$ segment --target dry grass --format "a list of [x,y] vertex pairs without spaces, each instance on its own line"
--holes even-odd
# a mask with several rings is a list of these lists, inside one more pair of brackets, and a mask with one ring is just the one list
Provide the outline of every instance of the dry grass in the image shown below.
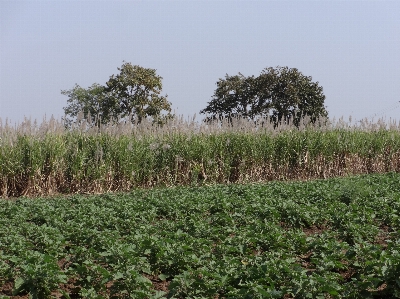
[[400,171],[400,126],[395,122],[370,122],[364,121],[354,124],[342,121],[322,121],[317,125],[308,124],[306,119],[299,129],[289,124],[275,128],[266,120],[261,119],[256,122],[235,119],[231,124],[225,120],[221,123],[205,124],[192,119],[185,120],[179,116],[161,128],[145,121],[138,125],[127,124],[123,122],[98,128],[82,119],[71,129],[66,130],[62,121],[44,119],[41,124],[27,119],[21,124],[13,126],[0,122],[0,196],[7,197],[52,195],[62,193],[100,193],[114,191],[126,191],[136,187],[188,185],[276,180],[325,178],[350,174],[396,172]]

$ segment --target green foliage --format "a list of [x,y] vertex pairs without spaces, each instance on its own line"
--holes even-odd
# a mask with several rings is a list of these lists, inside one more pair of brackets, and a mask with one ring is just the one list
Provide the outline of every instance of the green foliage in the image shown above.
[[369,175],[336,179],[301,182],[242,185],[218,185],[205,187],[148,189],[135,190],[130,193],[31,199],[1,200],[0,205],[0,282],[12,281],[15,295],[29,294],[34,298],[47,298],[54,291],[68,295],[72,298],[216,298],[399,298],[400,245],[399,241],[400,221],[400,175],[395,172],[383,175]]
[[[137,65],[133,66],[129,63],[124,63],[119,70],[120,74],[111,76],[107,84],[106,92],[110,92],[114,103],[118,103],[116,109],[122,117],[130,117],[129,121],[140,123],[145,117],[152,117],[156,123],[163,123],[166,119],[171,117],[171,108],[166,96],[165,97],[160,95],[162,88],[161,77],[156,74],[156,70],[143,68]],[[161,115],[162,110],[169,113],[165,116]]]
[[62,94],[68,96],[68,106],[64,107],[66,127],[71,127],[74,120],[80,121],[84,118],[89,120],[99,127],[101,123],[110,123],[116,116],[117,111],[113,111],[112,105],[110,102],[104,86],[95,83],[87,89],[85,89],[76,84],[75,87],[70,90],[65,90],[61,91]]
[[[15,295],[21,292],[25,292],[30,293],[33,299],[50,298],[51,291],[58,289],[60,283],[67,283],[67,275],[61,270],[57,264],[56,256],[50,256],[50,255],[37,252],[26,252],[26,259],[18,264],[18,270],[14,270],[17,277],[15,280],[13,295]],[[48,237],[46,234],[44,237]]]
[[274,124],[291,122],[298,126],[302,118],[307,117],[314,123],[319,118],[327,118],[327,112],[324,106],[325,97],[323,93],[323,89],[317,82],[313,82],[311,77],[305,76],[295,68],[281,67],[274,68],[270,67],[263,70],[258,77],[246,77],[241,74],[234,76],[230,76],[226,75],[225,79],[219,79],[213,98],[205,109],[201,110],[200,113],[209,115],[206,120],[237,117],[243,117],[253,120],[257,118],[269,116],[271,120]]
[[110,123],[122,118],[131,122],[139,123],[145,118],[150,117],[156,124],[162,124],[168,119],[172,117],[171,113],[171,103],[167,101],[167,96],[161,96],[162,84],[161,82],[162,78],[156,74],[156,70],[144,68],[136,65],[134,66],[129,63],[123,63],[117,75],[112,75],[105,85],[107,86],[102,86],[96,83],[87,89],[85,89],[77,85],[72,90],[65,90],[61,92],[64,95],[68,96],[68,106],[64,107],[66,127],[70,127],[74,120],[88,119],[97,126]]
[[[398,131],[383,130],[371,131],[338,129],[324,130],[308,129],[296,130],[245,132],[222,132],[213,134],[195,133],[183,133],[171,131],[161,134],[147,134],[88,133],[76,131],[59,134],[48,133],[40,137],[24,134],[16,134],[13,138],[4,136],[0,150],[0,195],[5,196],[18,196],[32,194],[47,194],[51,192],[67,193],[74,192],[103,192],[107,190],[128,190],[133,187],[192,185],[273,180],[324,178],[349,174],[399,171],[398,158],[400,154],[400,135]],[[344,186],[342,192],[342,202],[350,201],[345,197],[354,193],[353,186]]]

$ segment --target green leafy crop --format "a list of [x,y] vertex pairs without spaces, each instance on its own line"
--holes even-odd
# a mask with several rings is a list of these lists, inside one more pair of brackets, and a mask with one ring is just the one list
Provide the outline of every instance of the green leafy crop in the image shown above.
[[370,175],[303,182],[208,186],[142,189],[122,194],[107,194],[92,196],[75,195],[66,197],[7,200],[0,200],[0,296],[28,295],[32,298],[137,298],[400,298],[400,217],[400,174],[391,173],[383,175]]

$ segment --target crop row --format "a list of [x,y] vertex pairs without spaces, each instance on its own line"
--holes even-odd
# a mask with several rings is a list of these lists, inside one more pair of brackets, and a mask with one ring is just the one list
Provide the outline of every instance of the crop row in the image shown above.
[[7,200],[0,200],[0,294],[11,296],[11,288],[15,295],[37,298],[55,297],[72,298],[322,298],[400,298],[400,248],[399,236],[400,220],[400,175],[394,173],[302,182],[217,185],[209,187],[186,187],[143,189],[123,194],[107,194],[95,196],[76,195],[65,197]]
[[178,130],[173,126],[145,132],[133,131],[123,134],[105,132],[89,133],[83,130],[65,131],[58,132],[48,128],[43,129],[40,134],[32,134],[30,129],[10,131],[5,129],[1,130],[0,149],[0,196],[43,195],[77,193],[101,193],[109,191],[127,191],[134,187],[194,185],[234,182],[239,183],[275,180],[325,178],[350,174],[394,172],[400,171],[400,132],[397,127],[390,129],[382,127],[359,128],[337,127],[326,128],[308,127],[300,128],[290,127],[273,129],[253,126],[239,123],[236,127],[222,127],[209,131],[189,125]]

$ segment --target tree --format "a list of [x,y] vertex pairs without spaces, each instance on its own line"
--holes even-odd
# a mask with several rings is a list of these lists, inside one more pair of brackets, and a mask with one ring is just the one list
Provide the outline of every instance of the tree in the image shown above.
[[87,119],[89,118],[91,122],[98,126],[102,123],[107,123],[111,121],[113,117],[112,110],[108,103],[109,99],[105,91],[105,87],[95,83],[86,90],[77,84],[70,90],[64,90],[60,92],[70,98],[66,101],[70,104],[63,108],[66,116],[64,119],[67,127],[71,127],[71,126],[75,119],[79,118],[79,113],[83,113],[83,117]]
[[[171,117],[171,104],[167,100],[167,96],[160,96],[162,88],[161,77],[156,74],[156,70],[144,68],[137,65],[133,66],[129,63],[124,63],[121,68],[117,68],[120,72],[117,76],[112,75],[106,85],[105,91],[110,93],[113,99],[111,103],[118,103],[116,110],[120,116],[125,117],[130,116],[132,122],[140,123],[145,117],[152,117],[155,122],[159,123],[163,123],[166,119]],[[168,111],[167,115],[160,114],[163,110]]]
[[129,118],[129,122],[140,123],[143,119],[148,117],[152,118],[154,123],[161,124],[171,117],[171,103],[167,101],[167,96],[161,96],[162,84],[161,82],[162,78],[156,74],[156,70],[144,68],[139,66],[124,62],[119,71],[118,75],[112,75],[106,83],[106,86],[102,86],[96,83],[87,89],[85,89],[76,84],[73,89],[61,91],[61,93],[69,97],[68,101],[69,105],[64,108],[65,115],[71,118],[65,118],[67,126],[71,124],[81,111],[85,119],[90,118],[97,126],[114,121],[118,118]]
[[323,93],[323,88],[316,82],[312,82],[312,77],[305,76],[295,68],[281,67],[264,69],[258,77],[246,77],[241,74],[234,76],[230,76],[226,74],[225,79],[219,79],[213,98],[208,104],[206,108],[200,111],[201,114],[208,114],[206,121],[225,118],[242,117],[253,120],[259,117],[264,117],[268,116],[275,126],[281,123],[286,123],[291,120],[294,124],[298,126],[302,117],[308,116],[313,123],[320,117],[327,117],[327,112],[324,106],[325,97]]

